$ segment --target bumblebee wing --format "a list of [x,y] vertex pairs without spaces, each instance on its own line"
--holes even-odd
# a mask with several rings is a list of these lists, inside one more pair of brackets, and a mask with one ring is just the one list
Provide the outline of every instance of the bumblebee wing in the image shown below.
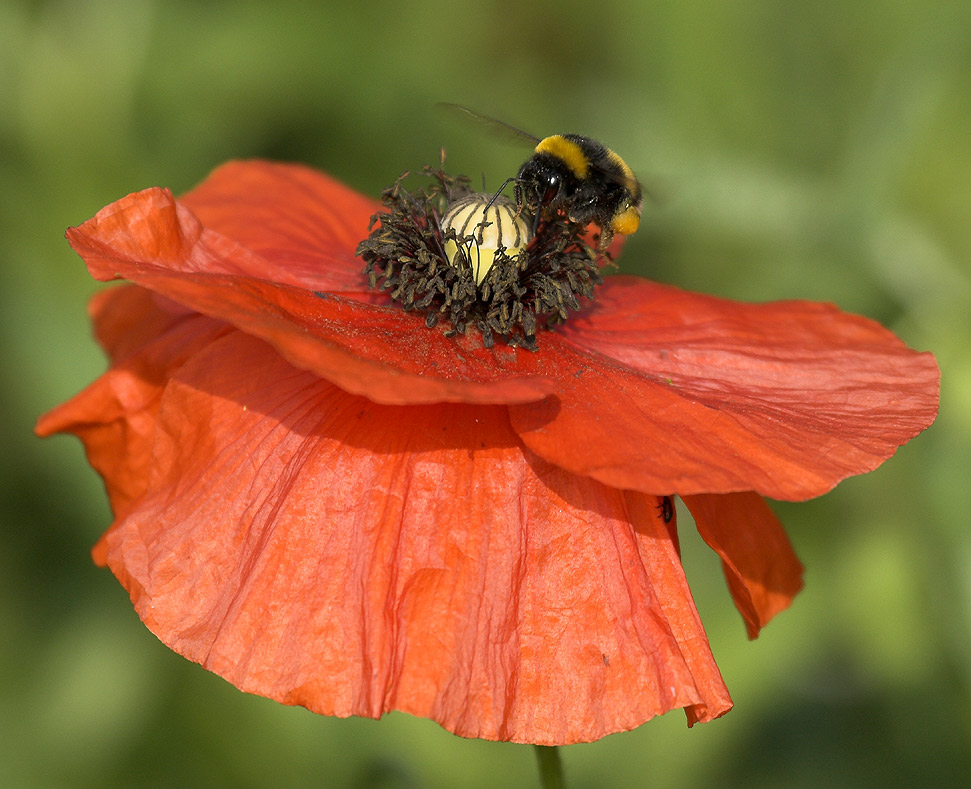
[[500,120],[487,116],[461,105],[447,102],[439,102],[436,106],[446,111],[487,126],[495,133],[514,142],[525,143],[533,147],[540,142],[539,138]]

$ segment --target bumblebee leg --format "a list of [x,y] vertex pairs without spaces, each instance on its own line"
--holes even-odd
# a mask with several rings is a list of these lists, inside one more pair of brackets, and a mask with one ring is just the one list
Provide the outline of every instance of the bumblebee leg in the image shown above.
[[605,252],[612,241],[615,232],[609,226],[601,227],[600,239],[598,245],[598,252]]

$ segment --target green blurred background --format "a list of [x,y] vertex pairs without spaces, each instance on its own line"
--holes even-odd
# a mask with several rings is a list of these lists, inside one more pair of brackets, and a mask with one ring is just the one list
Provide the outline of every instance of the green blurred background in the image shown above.
[[562,754],[572,787],[962,786],[971,776],[971,138],[971,4],[965,1],[821,0],[811,4],[763,0],[431,3],[409,0],[338,4],[119,0],[0,4],[0,412],[2,531],[0,546],[0,786],[171,786],[530,787],[537,781],[530,747],[460,740],[428,721],[393,713],[380,721],[327,719],[244,694],[165,649],[139,622],[113,576],[89,563],[88,549],[110,520],[101,486],[74,439],[36,440],[30,432],[37,415],[83,387],[105,368],[85,318],[85,300],[96,289],[62,232],[128,192],[159,183],[184,192],[225,159],[258,156],[307,162],[374,196],[403,170],[434,161],[445,145],[452,169],[497,181],[514,172],[526,154],[435,111],[437,101],[460,102],[542,134],[578,130],[618,149],[658,197],[621,259],[622,270],[745,301],[797,297],[831,301],[882,321],[915,348],[934,350],[944,373],[938,423],[875,473],[848,481],[820,501],[776,507],[808,569],[806,592],[755,642],[747,642],[713,555],[701,546],[682,512],[686,570],[737,709],[721,720],[688,730],[680,712]]

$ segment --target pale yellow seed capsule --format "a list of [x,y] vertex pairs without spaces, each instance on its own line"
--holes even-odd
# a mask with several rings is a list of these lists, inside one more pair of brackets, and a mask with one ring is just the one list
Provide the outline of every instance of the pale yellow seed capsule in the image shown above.
[[[500,196],[493,201],[493,195],[476,193],[457,201],[449,206],[442,220],[442,232],[453,229],[459,238],[471,236],[475,239],[462,245],[473,271],[477,285],[481,283],[494,264],[496,252],[500,245],[504,247],[506,256],[515,257],[530,241],[529,225],[514,202],[507,198]],[[454,264],[460,245],[454,240],[448,239],[444,246],[449,262]]]

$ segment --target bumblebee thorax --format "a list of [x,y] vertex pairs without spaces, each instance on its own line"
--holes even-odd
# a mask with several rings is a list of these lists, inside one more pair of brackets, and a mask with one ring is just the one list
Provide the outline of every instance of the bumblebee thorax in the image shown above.
[[590,164],[590,159],[575,135],[552,135],[540,141],[535,150],[535,154],[548,154],[563,163],[575,177],[581,180],[585,179],[589,174]]

